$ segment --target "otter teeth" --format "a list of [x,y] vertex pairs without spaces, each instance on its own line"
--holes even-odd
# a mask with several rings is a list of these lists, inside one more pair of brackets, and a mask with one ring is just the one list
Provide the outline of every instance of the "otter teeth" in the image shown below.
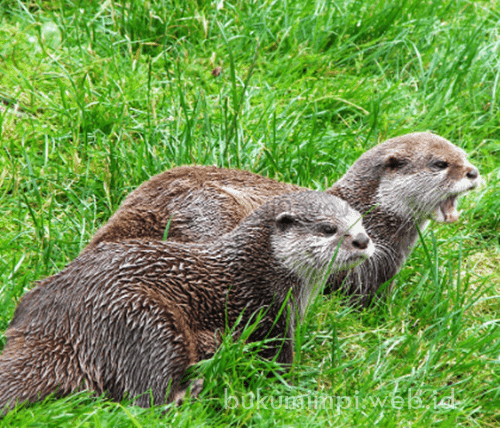
[[444,222],[449,223],[454,222],[458,220],[460,214],[457,210],[457,195],[452,195],[447,198],[442,202],[438,206],[435,212],[435,222]]

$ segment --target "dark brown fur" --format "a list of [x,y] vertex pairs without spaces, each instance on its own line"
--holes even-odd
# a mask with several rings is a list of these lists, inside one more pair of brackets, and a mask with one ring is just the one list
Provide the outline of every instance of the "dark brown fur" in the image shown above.
[[[14,406],[16,402],[34,402],[52,393],[62,396],[81,389],[89,389],[119,401],[128,393],[139,406],[149,406],[151,388],[154,405],[182,397],[184,390],[180,380],[188,367],[214,354],[221,334],[234,326],[238,317],[244,313],[238,329],[243,327],[261,310],[265,314],[249,340],[256,341],[266,337],[278,340],[261,352],[265,358],[279,354],[276,361],[289,364],[293,361],[293,334],[296,320],[313,292],[309,288],[324,277],[331,259],[337,254],[332,270],[342,269],[365,260],[373,251],[371,242],[360,225],[360,215],[338,198],[316,192],[301,192],[276,198],[254,212],[232,232],[209,244],[189,244],[142,240],[100,244],[81,255],[59,273],[42,281],[21,299],[7,333],[7,345],[0,358],[0,408]],[[337,227],[337,232],[324,232],[324,224]],[[290,290],[294,299],[286,301]],[[286,308],[280,317],[278,312],[286,304]],[[356,230],[356,236],[351,236],[351,230]]]
[[[362,222],[376,246],[376,251],[370,262],[362,265],[346,279],[346,273],[336,274],[330,281],[330,290],[342,289],[356,301],[366,304],[382,284],[390,280],[399,270],[415,243],[418,236],[417,227],[424,229],[429,218],[439,204],[446,208],[445,199],[453,194],[457,195],[476,186],[481,179],[477,170],[466,159],[463,151],[446,140],[436,135],[428,133],[414,133],[391,139],[368,151],[358,159],[342,178],[326,191],[345,200],[354,208],[366,216]],[[126,238],[140,237],[161,240],[166,226],[170,218],[169,239],[182,242],[199,242],[212,240],[231,230],[256,207],[274,195],[300,190],[298,186],[277,182],[249,172],[200,166],[184,166],[159,174],[143,184],[128,196],[120,208],[96,234],[85,250],[93,248],[100,242],[116,242]],[[396,200],[381,204],[380,186],[382,182],[388,183],[394,177],[409,177],[407,185],[394,188],[392,195]],[[445,177],[431,189],[425,189],[426,184],[441,171],[430,164],[439,158],[449,163]],[[398,209],[398,204],[413,198],[420,205],[414,209]],[[454,184],[465,178],[471,183],[459,192],[448,191]],[[444,213],[446,222],[457,218],[449,210]],[[427,207],[424,198],[432,203]]]

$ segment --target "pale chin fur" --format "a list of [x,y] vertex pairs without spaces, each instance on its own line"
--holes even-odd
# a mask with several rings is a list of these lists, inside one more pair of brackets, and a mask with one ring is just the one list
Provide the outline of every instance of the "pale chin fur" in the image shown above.
[[383,209],[390,211],[403,218],[416,217],[420,217],[427,218],[435,209],[435,203],[432,208],[428,207],[432,194],[443,180],[441,175],[429,179],[428,176],[414,174],[406,176],[399,176],[391,178],[382,177],[377,194],[377,200]]
[[[372,256],[375,251],[375,246],[371,240],[366,249],[347,251],[338,245],[338,234],[331,237],[321,237],[313,235],[299,239],[292,231],[279,236],[273,237],[272,246],[275,257],[282,262],[285,267],[300,277],[304,284],[301,288],[301,294],[297,303],[300,318],[303,317],[309,304],[320,291],[321,286],[325,284],[330,274],[355,268]],[[350,236],[355,236],[359,233],[367,233],[361,223],[361,217],[357,216],[349,216],[348,220],[351,225],[349,232]]]
[[[464,193],[480,185],[483,180],[479,177],[474,180],[463,178],[458,181],[451,187],[444,190],[442,186],[446,181],[446,171],[431,176],[415,174],[403,177],[385,178],[381,180],[377,195],[377,199],[382,207],[404,218],[413,217],[423,223],[429,218],[437,222],[449,222],[456,221],[460,214],[457,210],[457,198]],[[443,211],[444,202],[452,196],[456,197],[449,202],[447,216]]]

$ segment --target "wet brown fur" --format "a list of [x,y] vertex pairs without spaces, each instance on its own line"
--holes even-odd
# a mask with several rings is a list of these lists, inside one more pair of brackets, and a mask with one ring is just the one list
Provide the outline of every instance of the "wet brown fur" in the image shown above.
[[[101,242],[118,242],[124,239],[148,237],[152,239],[161,240],[168,222],[171,218],[168,234],[168,240],[180,242],[199,242],[216,239],[223,233],[229,232],[255,209],[267,201],[269,197],[305,189],[290,184],[282,183],[245,171],[218,168],[213,166],[181,166],[153,177],[127,196],[121,207],[111,218],[108,223],[99,230],[84,251],[92,248]],[[225,185],[241,190],[241,195],[236,195],[225,190]]]
[[[378,192],[382,181],[403,176],[411,178],[406,187],[393,193],[402,201],[436,173],[429,165],[433,159],[442,159],[450,163],[445,180],[434,188],[436,203],[445,199],[449,186],[473,172],[477,173],[477,179],[471,179],[471,188],[477,185],[480,179],[477,169],[465,160],[464,153],[445,139],[431,133],[413,133],[388,140],[363,154],[339,181],[326,191],[341,198],[363,214],[367,214],[362,223],[377,246],[375,256],[347,278],[345,273],[337,274],[330,279],[330,291],[341,288],[357,302],[367,304],[380,286],[391,279],[399,270],[418,238],[417,226],[423,229],[430,214],[429,209],[417,208],[422,212],[398,212],[390,207],[380,205]],[[100,242],[117,242],[125,238],[144,237],[160,240],[170,218],[169,240],[184,242],[199,242],[212,240],[234,228],[253,209],[263,203],[271,196],[301,190],[296,186],[274,181],[258,175],[243,171],[204,166],[183,166],[160,174],[152,178],[130,194],[119,209],[97,233],[84,251],[93,248]]]
[[[182,397],[184,390],[181,379],[188,367],[214,353],[226,328],[233,328],[238,317],[243,314],[238,330],[243,327],[262,310],[264,315],[249,340],[277,339],[261,352],[264,357],[271,358],[278,353],[277,362],[291,364],[293,360],[293,334],[297,317],[293,315],[303,306],[304,290],[311,286],[308,274],[293,256],[285,255],[296,248],[293,242],[320,242],[320,248],[310,247],[304,260],[322,273],[326,267],[316,265],[322,256],[328,262],[338,250],[333,269],[340,269],[366,252],[369,239],[358,224],[358,237],[350,237],[348,221],[359,215],[338,198],[317,192],[301,192],[276,198],[255,211],[230,233],[211,243],[199,244],[138,240],[100,244],[82,254],[59,273],[42,281],[22,298],[6,333],[7,344],[0,358],[0,408],[11,408],[17,403],[34,402],[54,393],[60,397],[83,388],[108,395],[112,400],[121,400],[125,394],[135,398],[135,404],[146,407],[151,404],[150,388],[154,405]],[[325,238],[317,227],[326,221],[336,226],[339,232]],[[290,291],[294,299],[286,301]],[[279,310],[287,305],[280,317]]]

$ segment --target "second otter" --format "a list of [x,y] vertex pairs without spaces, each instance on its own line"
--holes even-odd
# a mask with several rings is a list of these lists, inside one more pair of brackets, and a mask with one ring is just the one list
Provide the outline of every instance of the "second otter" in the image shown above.
[[62,396],[84,388],[120,401],[127,392],[139,406],[151,405],[150,390],[155,404],[180,399],[186,391],[180,380],[189,366],[212,355],[218,347],[218,339],[242,317],[238,328],[244,327],[260,313],[262,318],[249,340],[277,339],[262,352],[264,357],[277,357],[278,362],[291,364],[293,360],[293,336],[297,321],[303,314],[315,290],[330,272],[353,267],[370,257],[374,250],[373,244],[362,227],[360,214],[334,196],[311,191],[279,196],[252,213],[232,232],[209,244],[194,244],[154,241],[134,241],[101,244],[81,255],[59,273],[41,282],[21,299],[6,334],[7,344],[0,358],[0,408],[13,407],[16,403],[37,401],[52,393]]
[[[367,303],[382,284],[388,281],[396,274],[411,251],[418,237],[418,229],[423,230],[430,220],[450,222],[458,220],[457,197],[482,182],[478,170],[467,160],[465,152],[442,137],[428,133],[413,133],[388,140],[363,154],[339,181],[326,191],[348,202],[350,206],[365,215],[363,223],[376,248],[374,257],[346,277],[345,273],[335,274],[330,281],[331,289],[342,289],[361,303]],[[141,237],[161,240],[166,226],[170,218],[169,240],[184,242],[199,242],[211,240],[231,230],[254,209],[275,195],[302,190],[299,187],[275,181],[249,172],[212,167],[186,166],[167,171],[152,178],[130,194],[109,221],[96,234],[84,252],[102,242],[117,242],[123,239]]]

